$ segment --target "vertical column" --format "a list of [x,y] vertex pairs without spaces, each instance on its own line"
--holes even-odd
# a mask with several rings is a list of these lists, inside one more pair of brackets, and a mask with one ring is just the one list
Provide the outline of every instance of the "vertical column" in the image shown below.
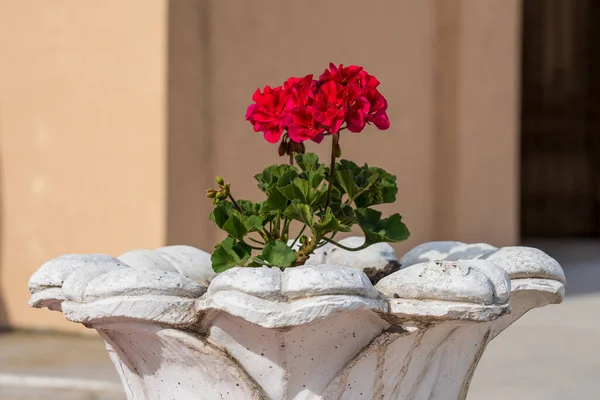
[[[215,228],[208,218],[211,207],[210,201],[205,198],[205,188],[214,187],[214,164],[217,156],[213,147],[212,59],[210,10],[212,2],[193,0],[169,0],[168,5],[167,106],[167,186],[166,199],[167,225],[166,238],[168,244],[184,244],[193,245],[210,252],[215,244]],[[227,158],[228,154],[222,151],[220,156]]]
[[440,90],[437,100],[436,159],[436,185],[438,189],[436,197],[439,226],[438,237],[442,239],[454,239],[466,241],[486,241],[500,245],[513,244],[518,240],[518,172],[519,159],[518,144],[519,131],[520,11],[521,2],[517,0],[500,1],[492,0],[481,1],[454,0],[436,3],[438,23],[437,77]]

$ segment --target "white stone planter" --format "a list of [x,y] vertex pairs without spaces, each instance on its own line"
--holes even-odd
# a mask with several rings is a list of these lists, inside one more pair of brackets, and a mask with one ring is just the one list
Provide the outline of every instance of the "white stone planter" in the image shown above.
[[[394,255],[381,246],[350,255],[342,250],[325,248],[310,263],[324,262],[321,266],[309,265],[286,270],[235,268],[213,277],[207,252],[185,246],[171,246],[152,251],[134,251],[115,258],[105,255],[67,255],[45,263],[30,279],[31,305],[62,311],[66,318],[97,330],[106,342],[111,357],[121,377],[129,399],[450,399],[465,399],[472,374],[488,342],[528,310],[563,300],[565,277],[558,263],[539,250],[522,247],[495,248],[483,244],[467,245],[455,242],[433,242],[415,248],[400,260],[402,268],[373,285],[360,269],[379,263],[382,268]],[[330,264],[346,258],[354,269]]]

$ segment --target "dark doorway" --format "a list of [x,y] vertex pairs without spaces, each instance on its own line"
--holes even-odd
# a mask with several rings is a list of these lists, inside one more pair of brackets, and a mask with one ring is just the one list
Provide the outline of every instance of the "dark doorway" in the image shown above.
[[521,173],[521,233],[523,238],[542,237],[600,237],[600,0],[524,0],[523,8]]

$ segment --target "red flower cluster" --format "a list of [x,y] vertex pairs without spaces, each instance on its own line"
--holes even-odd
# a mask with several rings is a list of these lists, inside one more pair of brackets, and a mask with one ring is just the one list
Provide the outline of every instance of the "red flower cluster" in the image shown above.
[[377,88],[379,81],[359,66],[337,67],[331,63],[329,67],[316,81],[311,74],[301,78],[290,78],[281,86],[273,88],[266,86],[262,92],[258,89],[252,97],[254,103],[249,106],[245,117],[253,125],[255,132],[263,132],[266,140],[272,143],[277,143],[285,131],[293,142],[300,143],[309,139],[319,143],[326,134],[336,134],[344,128],[352,132],[361,132],[367,124],[373,124],[380,130],[388,129],[390,125],[386,112],[387,108],[387,101]]

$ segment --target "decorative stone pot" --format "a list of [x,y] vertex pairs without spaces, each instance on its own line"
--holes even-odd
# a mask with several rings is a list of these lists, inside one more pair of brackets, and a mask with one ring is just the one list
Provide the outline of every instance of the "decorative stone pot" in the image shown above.
[[[432,242],[414,248],[399,261],[402,267],[373,285],[361,269],[388,268],[394,256],[390,246],[377,246],[354,254],[326,246],[309,261],[309,265],[284,270],[263,268],[235,268],[214,276],[207,253],[189,246],[172,246],[150,251],[133,251],[116,258],[106,255],[66,255],[45,263],[30,279],[31,305],[62,311],[67,319],[97,330],[105,340],[108,352],[121,377],[128,399],[405,399],[464,400],[475,368],[488,342],[528,310],[563,300],[565,278],[559,263],[537,249],[522,247],[495,248],[485,244],[468,245],[456,242]],[[336,261],[347,259],[346,266],[335,266]]]

